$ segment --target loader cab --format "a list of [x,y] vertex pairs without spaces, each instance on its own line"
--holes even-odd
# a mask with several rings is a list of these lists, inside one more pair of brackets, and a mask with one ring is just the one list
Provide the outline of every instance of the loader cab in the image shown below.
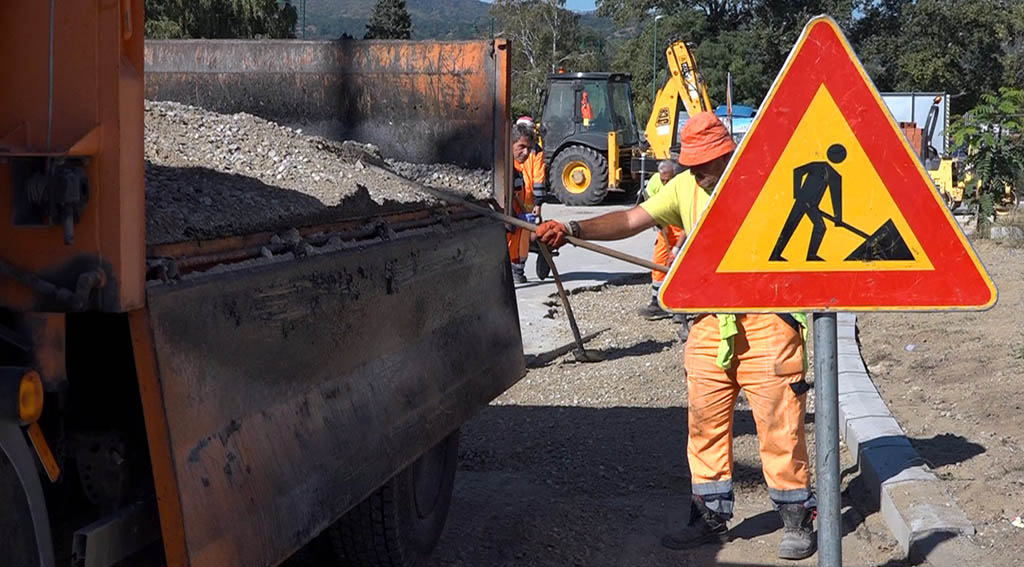
[[546,93],[544,98],[540,132],[542,137],[548,181],[553,193],[566,205],[592,205],[601,203],[609,189],[616,190],[621,188],[622,181],[631,177],[629,170],[631,153],[639,142],[639,133],[632,105],[630,75],[617,73],[564,73],[549,75]]

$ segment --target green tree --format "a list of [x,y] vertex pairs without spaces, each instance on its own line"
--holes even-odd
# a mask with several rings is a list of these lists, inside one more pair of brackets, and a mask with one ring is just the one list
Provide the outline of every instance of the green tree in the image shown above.
[[573,71],[602,70],[602,55],[605,44],[602,38],[592,33],[584,32],[581,28],[579,15],[565,9],[565,0],[496,0],[490,9],[495,21],[497,34],[509,39],[512,43],[511,67],[512,81],[512,110],[514,114],[539,114],[540,98],[545,88],[547,75],[562,68]]
[[1008,198],[1007,188],[1013,191],[1024,170],[1024,90],[1002,86],[997,93],[985,93],[980,96],[979,104],[954,122],[953,127],[954,146],[966,151],[966,170],[969,177],[966,192],[977,206],[979,227],[983,228],[997,207],[1012,199]]
[[[638,117],[644,122],[651,109],[651,80],[660,88],[668,79],[664,51],[672,41],[683,40],[692,46],[698,67],[705,79],[713,105],[725,102],[726,74],[733,75],[733,97],[736,102],[757,106],[766,93],[807,21],[816,14],[829,13],[843,26],[852,20],[853,0],[641,0],[598,0],[598,13],[611,18],[621,27],[637,27],[640,31],[635,37],[625,40],[613,60],[613,70],[633,73],[634,79],[634,97]],[[657,30],[658,45],[654,45],[654,14],[662,15]]]
[[281,3],[275,0],[146,0],[146,36],[152,39],[191,38],[294,38],[298,14],[289,1]]
[[396,39],[407,40],[411,38],[412,32],[412,21],[405,0],[378,0],[371,15],[369,22],[366,27],[365,39]]
[[973,107],[983,92],[995,91],[1001,85],[1014,83],[1006,80],[1008,72],[1024,71],[1024,62],[1021,58],[1020,22],[1024,16],[1020,3],[1006,0],[857,0],[857,11],[863,15],[852,24],[851,41],[879,90],[932,91],[958,94],[952,101],[952,112],[959,114]]

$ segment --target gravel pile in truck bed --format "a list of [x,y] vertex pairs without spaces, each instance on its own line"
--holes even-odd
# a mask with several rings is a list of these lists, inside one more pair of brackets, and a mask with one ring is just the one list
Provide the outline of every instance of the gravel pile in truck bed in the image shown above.
[[490,171],[469,170],[446,164],[412,164],[383,159],[376,146],[349,141],[339,142],[314,136],[244,113],[225,115],[177,103],[147,101],[145,107],[145,134],[147,243],[153,244],[282,230],[298,226],[414,208],[431,199],[398,177],[381,173],[375,166],[389,168],[420,183],[477,198],[491,197]]

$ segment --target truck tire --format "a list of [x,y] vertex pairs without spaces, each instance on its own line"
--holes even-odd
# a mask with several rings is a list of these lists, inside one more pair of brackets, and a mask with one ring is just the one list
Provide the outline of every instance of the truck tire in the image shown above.
[[563,204],[573,206],[590,206],[599,204],[603,201],[608,191],[608,167],[607,158],[591,148],[583,146],[570,146],[563,149],[554,157],[548,177],[555,194]]
[[457,460],[459,431],[456,430],[350,511],[327,530],[327,535],[336,565],[357,567],[416,567],[425,564],[441,535],[451,502]]
[[4,565],[39,565],[39,558],[35,534],[29,508],[28,500],[13,465],[9,462],[8,457],[0,449],[0,504],[0,540],[0,556]]

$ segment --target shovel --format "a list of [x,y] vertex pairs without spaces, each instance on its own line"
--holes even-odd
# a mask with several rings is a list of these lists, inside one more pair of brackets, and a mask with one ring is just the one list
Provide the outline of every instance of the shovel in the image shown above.
[[576,321],[570,304],[559,274],[547,245],[538,241],[537,243],[543,257],[546,261],[550,269],[557,287],[559,296],[566,313],[577,348],[573,351],[574,357],[577,362],[601,362],[604,358],[599,352],[586,350]]
[[834,216],[819,210],[822,216],[831,221],[838,227],[843,228],[862,238],[864,242],[845,258],[846,261],[907,260],[915,260],[914,256],[896,227],[892,219],[888,220],[874,232],[869,234],[850,225],[837,220]]

